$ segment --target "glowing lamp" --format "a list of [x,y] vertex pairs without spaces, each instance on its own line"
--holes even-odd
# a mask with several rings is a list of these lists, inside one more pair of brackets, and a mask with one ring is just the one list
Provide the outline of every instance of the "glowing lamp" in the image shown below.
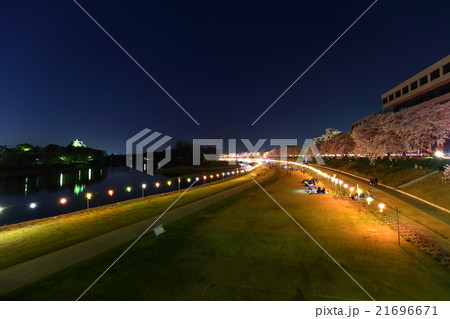
[[157,182],[155,184],[156,188],[159,188],[160,184],[161,183]]
[[344,188],[348,188],[348,184],[344,184],[343,186]]
[[112,190],[108,190],[108,194],[109,196],[113,196],[114,195],[114,191]]
[[436,157],[444,157],[444,153],[441,151],[436,151],[435,154]]
[[36,203],[32,203],[28,206],[33,209],[37,207],[37,204]]
[[385,208],[385,204],[383,203],[381,203],[378,205],[380,212],[384,212],[383,211]]
[[59,203],[64,205],[65,204],[66,204],[68,200],[66,199],[68,198],[61,198],[59,201]]
[[191,178],[188,178],[187,181],[189,184],[191,180]]
[[86,197],[89,201],[92,197],[92,193],[87,193],[86,196]]
[[170,186],[172,183],[172,181],[168,180],[170,181],[167,181],[168,186]]
[[128,187],[126,188],[127,192],[131,192],[132,188],[130,187]]
[[142,184],[142,189],[146,189],[147,185],[146,184]]
[[367,197],[366,199],[368,204],[370,205],[373,200],[373,198],[371,197]]

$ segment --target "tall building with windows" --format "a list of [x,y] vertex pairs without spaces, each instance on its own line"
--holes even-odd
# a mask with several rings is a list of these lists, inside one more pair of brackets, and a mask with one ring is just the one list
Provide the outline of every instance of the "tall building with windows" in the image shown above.
[[409,79],[398,85],[381,96],[384,110],[393,110],[395,111],[404,108],[422,104],[442,103],[450,100],[450,54],[448,56],[430,66]]

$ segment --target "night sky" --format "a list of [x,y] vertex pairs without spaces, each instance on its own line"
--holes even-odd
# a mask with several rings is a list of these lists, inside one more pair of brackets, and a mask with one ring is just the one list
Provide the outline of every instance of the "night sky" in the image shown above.
[[88,146],[116,153],[125,153],[125,140],[146,127],[179,139],[206,138],[248,138],[255,142],[259,138],[298,138],[301,145],[304,139],[321,135],[328,126],[348,131],[352,122],[381,109],[381,94],[450,53],[449,0],[379,0],[283,98],[253,126],[256,119],[373,1],[369,0],[345,1],[108,1],[79,0],[80,4],[200,123],[199,127],[141,70],[124,53],[72,0],[1,0],[0,5],[0,143],[11,147],[24,142],[44,146],[51,143],[65,145],[76,138],[82,139]]

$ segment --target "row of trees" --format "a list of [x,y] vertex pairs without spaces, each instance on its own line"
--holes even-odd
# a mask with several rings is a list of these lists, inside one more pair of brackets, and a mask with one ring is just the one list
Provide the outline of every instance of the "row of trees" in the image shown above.
[[353,128],[352,132],[339,134],[322,143],[319,148],[321,154],[357,154],[366,156],[370,159],[372,163],[378,158],[391,154],[421,153],[426,152],[431,153],[433,149],[441,148],[450,135],[450,101],[442,104],[418,106],[403,109],[397,112],[374,114],[370,116],[357,126]]
[[29,144],[20,144],[13,148],[9,148],[4,145],[0,145],[0,165],[8,167],[41,166],[50,166],[62,164],[87,163],[98,164],[106,164],[108,161],[107,154],[103,151],[85,147],[75,147],[71,144],[66,147],[53,144],[48,145],[45,147],[40,147]]

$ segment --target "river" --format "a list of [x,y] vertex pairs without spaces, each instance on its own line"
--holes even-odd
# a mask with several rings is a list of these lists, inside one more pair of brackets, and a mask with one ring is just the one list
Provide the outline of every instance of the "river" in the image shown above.
[[[18,223],[35,219],[54,216],[87,208],[88,201],[85,194],[91,193],[92,197],[89,201],[89,206],[93,207],[141,197],[143,189],[142,185],[145,184],[144,195],[148,195],[178,190],[178,177],[158,175],[151,176],[145,173],[131,171],[126,167],[111,167],[109,168],[89,168],[76,170],[69,172],[26,175],[0,178],[0,226]],[[181,176],[180,188],[186,188],[193,182],[196,176],[201,177],[197,184],[203,184],[203,174]],[[211,171],[207,173],[206,183],[223,179],[222,172]],[[233,176],[232,170],[225,170],[225,178]],[[155,184],[160,183],[158,188]],[[218,178],[216,174],[220,174]]]

